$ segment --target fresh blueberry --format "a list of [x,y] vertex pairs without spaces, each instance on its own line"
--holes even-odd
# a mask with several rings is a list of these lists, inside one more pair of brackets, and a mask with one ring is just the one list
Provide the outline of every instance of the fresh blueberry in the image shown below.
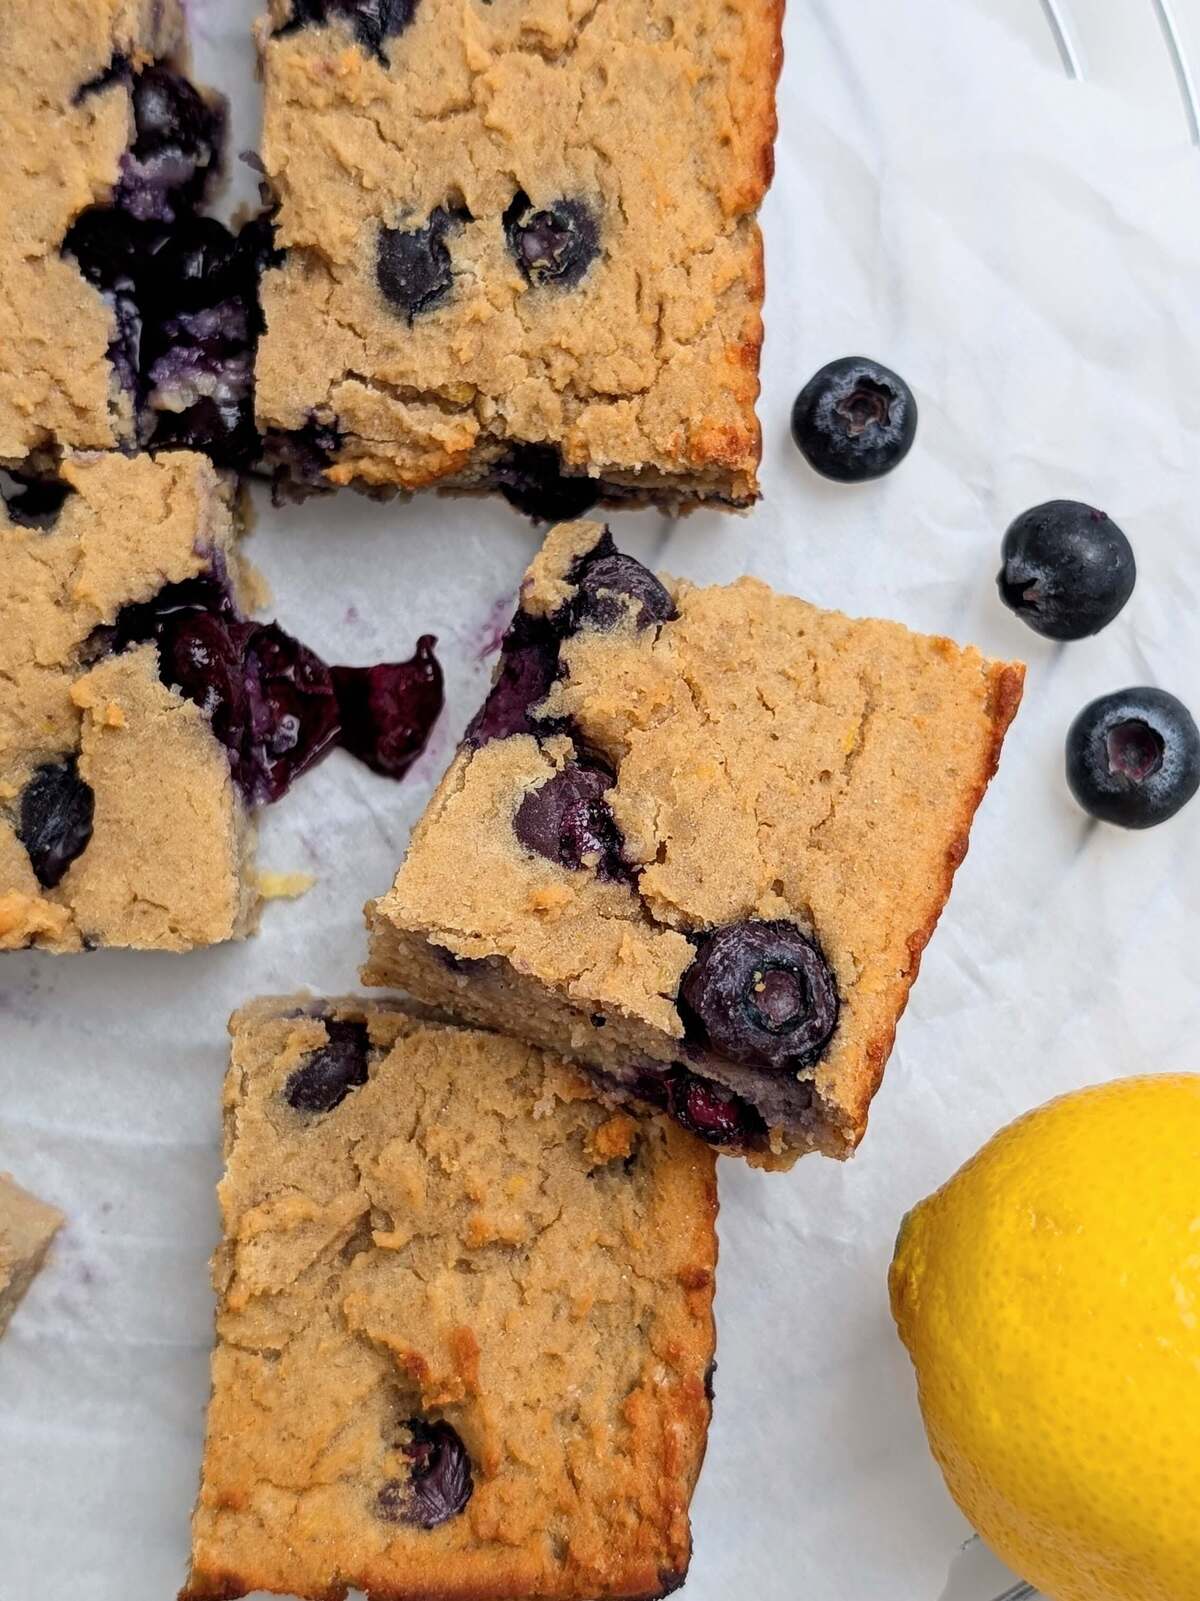
[[465,210],[437,207],[424,227],[408,230],[381,226],[377,240],[376,277],[379,288],[390,304],[403,313],[411,325],[417,315],[435,306],[447,297],[453,284],[452,262],[445,241],[447,234],[471,218]]
[[849,357],[829,363],[815,374],[799,393],[792,410],[792,433],[797,445],[815,471],[831,479],[848,483],[876,479],[895,468],[911,450],[917,424],[916,400],[905,381],[885,366],[863,357]]
[[584,474],[571,475],[563,472],[560,455],[554,447],[540,444],[520,444],[512,447],[491,470],[489,481],[515,509],[538,521],[553,523],[575,520],[596,503],[602,491],[599,481]]
[[427,634],[419,639],[414,656],[407,662],[380,664],[367,668],[335,666],[331,672],[341,720],[340,744],[372,769],[386,777],[400,779],[421,753],[444,703],[443,676],[433,648],[437,639]]
[[338,1107],[351,1091],[367,1083],[369,1068],[369,1036],[365,1024],[350,1020],[326,1020],[327,1043],[307,1054],[302,1064],[291,1073],[284,1087],[285,1100],[296,1110],[308,1113],[327,1113]]
[[679,1007],[689,1039],[710,1047],[729,1061],[794,1072],[817,1061],[829,1043],[838,1021],[839,999],[834,977],[816,941],[787,921],[750,921],[724,926],[704,937],[680,987]]
[[551,283],[564,288],[576,285],[599,253],[599,233],[596,219],[587,204],[578,199],[559,199],[546,209],[535,211],[527,193],[519,190],[502,218],[509,250],[527,281],[535,285]]
[[614,879],[628,876],[622,853],[623,842],[606,797],[615,782],[613,773],[595,758],[584,757],[569,763],[524,797],[514,816],[513,826],[517,839],[529,849],[570,870],[591,869],[602,879]]
[[701,1078],[677,1064],[670,1079],[670,1111],[682,1126],[714,1146],[758,1143],[766,1133],[766,1125],[757,1110],[743,1098],[716,1082]]
[[67,498],[74,490],[65,480],[55,477],[16,472],[0,472],[0,497],[4,502],[9,520],[13,525],[47,531],[55,525]]
[[616,550],[608,530],[587,555],[573,579],[577,587],[571,606],[570,619],[571,627],[589,626],[602,630],[610,630],[632,615],[637,630],[675,619],[677,613],[669,592],[656,576],[636,559]]
[[518,611],[503,640],[495,679],[487,697],[466,731],[464,741],[478,749],[493,740],[528,732],[538,737],[556,730],[553,722],[533,719],[532,711],[547,695],[558,674],[558,654],[561,635],[549,621]]
[[335,18],[344,18],[352,27],[356,38],[363,48],[387,65],[384,41],[401,33],[412,23],[419,0],[293,0],[291,21],[280,31],[285,33],[303,25],[322,25]]
[[1128,601],[1136,582],[1136,562],[1126,534],[1103,512],[1080,502],[1060,500],[1039,505],[1019,515],[1007,529],[1002,546],[1002,566],[997,581],[1002,601],[1038,633],[1055,640],[1076,640],[1096,633],[1113,620]]
[[407,1478],[390,1480],[380,1488],[376,1503],[377,1514],[386,1521],[403,1523],[426,1530],[432,1530],[462,1512],[470,1500],[473,1490],[470,1458],[457,1431],[446,1421],[429,1422],[414,1417],[407,1422],[410,1439],[403,1449],[412,1464]]
[[1190,712],[1175,696],[1158,689],[1144,686],[1125,689],[1097,698],[1082,710],[1071,725],[1066,742],[1066,776],[1073,795],[1083,809],[1100,820],[1139,830],[1172,818],[1200,789],[1200,731]]
[[36,771],[21,793],[16,834],[28,854],[35,875],[42,887],[48,889],[57,886],[70,866],[86,848],[92,836],[94,811],[94,795],[92,789],[79,775],[75,758],[71,757],[59,763],[45,764]]

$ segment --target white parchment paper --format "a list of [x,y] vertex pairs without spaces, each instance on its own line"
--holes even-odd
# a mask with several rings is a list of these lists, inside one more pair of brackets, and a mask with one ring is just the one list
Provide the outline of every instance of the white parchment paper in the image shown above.
[[[1074,712],[1097,693],[1143,681],[1174,689],[1200,710],[1200,178],[1152,0],[1104,0],[1067,41],[1103,69],[1071,82],[1037,0],[791,0],[776,182],[765,210],[769,284],[763,402],[765,503],[750,517],[621,515],[619,535],[636,553],[702,582],[749,572],[826,605],[893,616],[1029,660],[1028,696],[902,1028],[862,1153],[846,1168],[811,1157],[786,1177],[723,1164],[717,1404],[708,1460],[696,1501],[691,1600],[986,1601],[1010,1582],[982,1552],[959,1554],[968,1535],[925,1449],[910,1371],[888,1321],[884,1275],[899,1217],[1008,1118],[1058,1091],[1133,1070],[1200,1068],[1200,804],[1142,837],[1088,825],[1064,790],[1061,741]],[[364,945],[360,904],[388,884],[411,827],[489,675],[484,653],[537,539],[507,508],[467,502],[378,506],[348,495],[277,515],[263,502],[249,552],[273,585],[278,615],[329,658],[354,662],[407,654],[421,631],[439,635],[449,706],[428,753],[399,788],[337,754],[263,820],[263,865],[318,875],[302,903],[269,907],[256,940],[183,958],[122,954],[0,958],[0,1163],[68,1212],[70,1225],[0,1349],[0,1601],[166,1601],[182,1579],[201,1444],[212,1306],[205,1264],[215,1239],[219,1095],[228,1011],[255,993],[353,988]],[[1058,495],[1092,500],[1121,521],[1138,551],[1139,586],[1121,618],[1097,639],[1060,649],[1036,639],[999,605],[993,583],[1002,528],[1025,506]],[[808,473],[787,436],[794,392],[821,362],[849,352],[879,356],[911,380],[922,408],[916,449],[900,472],[875,487],[834,489]],[[239,146],[257,134],[249,0],[191,0],[198,72],[234,96]],[[1186,38],[1200,38],[1193,3],[1176,7]]]

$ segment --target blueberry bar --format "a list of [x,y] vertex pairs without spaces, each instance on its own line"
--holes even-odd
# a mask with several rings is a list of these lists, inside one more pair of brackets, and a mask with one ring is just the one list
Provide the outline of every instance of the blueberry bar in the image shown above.
[[266,93],[262,156],[277,205],[277,242],[286,255],[264,278],[265,333],[257,361],[257,417],[280,470],[300,486],[353,484],[370,492],[497,489],[529,514],[559,521],[600,500],[745,506],[756,500],[760,437],[756,415],[764,267],[756,213],[771,175],[782,6],[778,0],[612,0],[603,6],[450,0],[274,0],[259,31]]
[[64,1222],[62,1214],[17,1185],[10,1174],[0,1173],[0,1336],[4,1333],[15,1310],[42,1265],[52,1240]]
[[397,778],[420,749],[441,703],[441,677],[427,637],[410,662],[333,670],[277,625],[246,620],[254,587],[238,557],[232,482],[204,457],[179,450],[154,457],[102,452],[69,455],[56,476],[7,476],[0,525],[4,579],[0,594],[0,950],[36,945],[62,952],[101,944],[181,950],[246,934],[256,921],[259,897],[253,866],[254,813],[339,742],[383,773]]
[[0,45],[7,74],[0,116],[6,227],[0,245],[0,464],[17,465],[67,449],[173,445],[204,450],[226,465],[247,465],[259,455],[251,395],[254,344],[258,333],[257,278],[270,252],[270,226],[260,219],[236,236],[202,211],[220,167],[226,116],[218,98],[195,88],[179,70],[184,28],[177,0],[51,0],[37,5],[14,0],[0,11]]
[[638,1121],[601,1103],[567,1063],[508,1038],[431,1021],[409,1010],[302,996],[254,1002],[232,1018],[233,1053],[224,1093],[225,1171],[219,1190],[224,1235],[213,1262],[218,1311],[207,1434],[184,1601],[235,1597],[261,1590],[318,1601],[341,1601],[350,1587],[389,1601],[657,1598],[682,1584],[690,1556],[689,1506],[710,1419],[716,1195],[712,1153],[664,1117]]
[[765,1167],[786,1167],[809,1148],[846,1157],[859,1142],[923,948],[939,917],[1023,686],[1023,668],[886,621],[852,619],[776,593],[752,578],[709,589],[654,576],[592,523],[556,527],[528,571],[492,687],[418,827],[392,890],[367,908],[372,943],[365,981],[403,986],[418,998],[580,1058],[610,1094],[671,1111],[690,1130]]

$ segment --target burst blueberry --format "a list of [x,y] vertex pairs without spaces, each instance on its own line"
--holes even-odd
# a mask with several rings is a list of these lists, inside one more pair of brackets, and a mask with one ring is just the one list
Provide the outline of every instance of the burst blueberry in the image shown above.
[[365,1024],[354,1020],[325,1020],[326,1043],[307,1054],[301,1064],[289,1076],[284,1087],[284,1097],[293,1108],[304,1113],[325,1114],[337,1108],[354,1089],[366,1083],[369,1076],[369,1036]]
[[443,675],[434,652],[435,636],[421,636],[413,657],[409,661],[359,668],[336,666],[331,671],[341,719],[341,745],[382,776],[400,779],[421,753],[444,702]]
[[406,1425],[409,1438],[403,1449],[411,1464],[407,1478],[390,1480],[380,1489],[376,1502],[377,1514],[386,1521],[402,1523],[425,1530],[432,1530],[461,1513],[469,1502],[473,1489],[470,1458],[458,1432],[447,1422],[411,1418]]
[[74,756],[41,766],[26,784],[20,797],[16,834],[27,853],[36,878],[43,888],[52,889],[58,885],[71,865],[85,850],[92,836],[94,813],[94,794],[87,782],[80,776]]
[[596,758],[583,757],[570,762],[525,796],[513,819],[514,834],[523,845],[553,862],[574,871],[587,868],[603,880],[628,876],[622,852],[623,843],[606,796],[616,783],[612,771]]
[[545,209],[535,209],[526,193],[520,189],[504,213],[503,224],[510,253],[525,279],[533,285],[551,284],[564,289],[576,285],[599,254],[599,230],[594,214],[585,202],[576,198],[560,198]]
[[439,207],[432,212],[426,224],[416,229],[380,227],[376,255],[376,279],[381,292],[391,306],[402,312],[411,324],[419,313],[430,310],[447,298],[453,283],[452,261],[445,239],[470,218],[466,211]]

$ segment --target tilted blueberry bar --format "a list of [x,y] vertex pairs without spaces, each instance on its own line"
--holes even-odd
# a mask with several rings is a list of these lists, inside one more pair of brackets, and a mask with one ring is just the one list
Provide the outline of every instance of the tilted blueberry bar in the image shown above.
[[417,829],[391,891],[367,907],[372,949],[364,977],[583,1060],[612,1095],[664,1109],[715,1145],[767,1167],[786,1167],[809,1148],[844,1157],[859,1143],[924,946],[937,922],[1023,687],[1023,668],[886,621],[855,620],[776,593],[752,578],[709,589],[653,576],[592,523],[556,527],[528,572],[491,689]]

